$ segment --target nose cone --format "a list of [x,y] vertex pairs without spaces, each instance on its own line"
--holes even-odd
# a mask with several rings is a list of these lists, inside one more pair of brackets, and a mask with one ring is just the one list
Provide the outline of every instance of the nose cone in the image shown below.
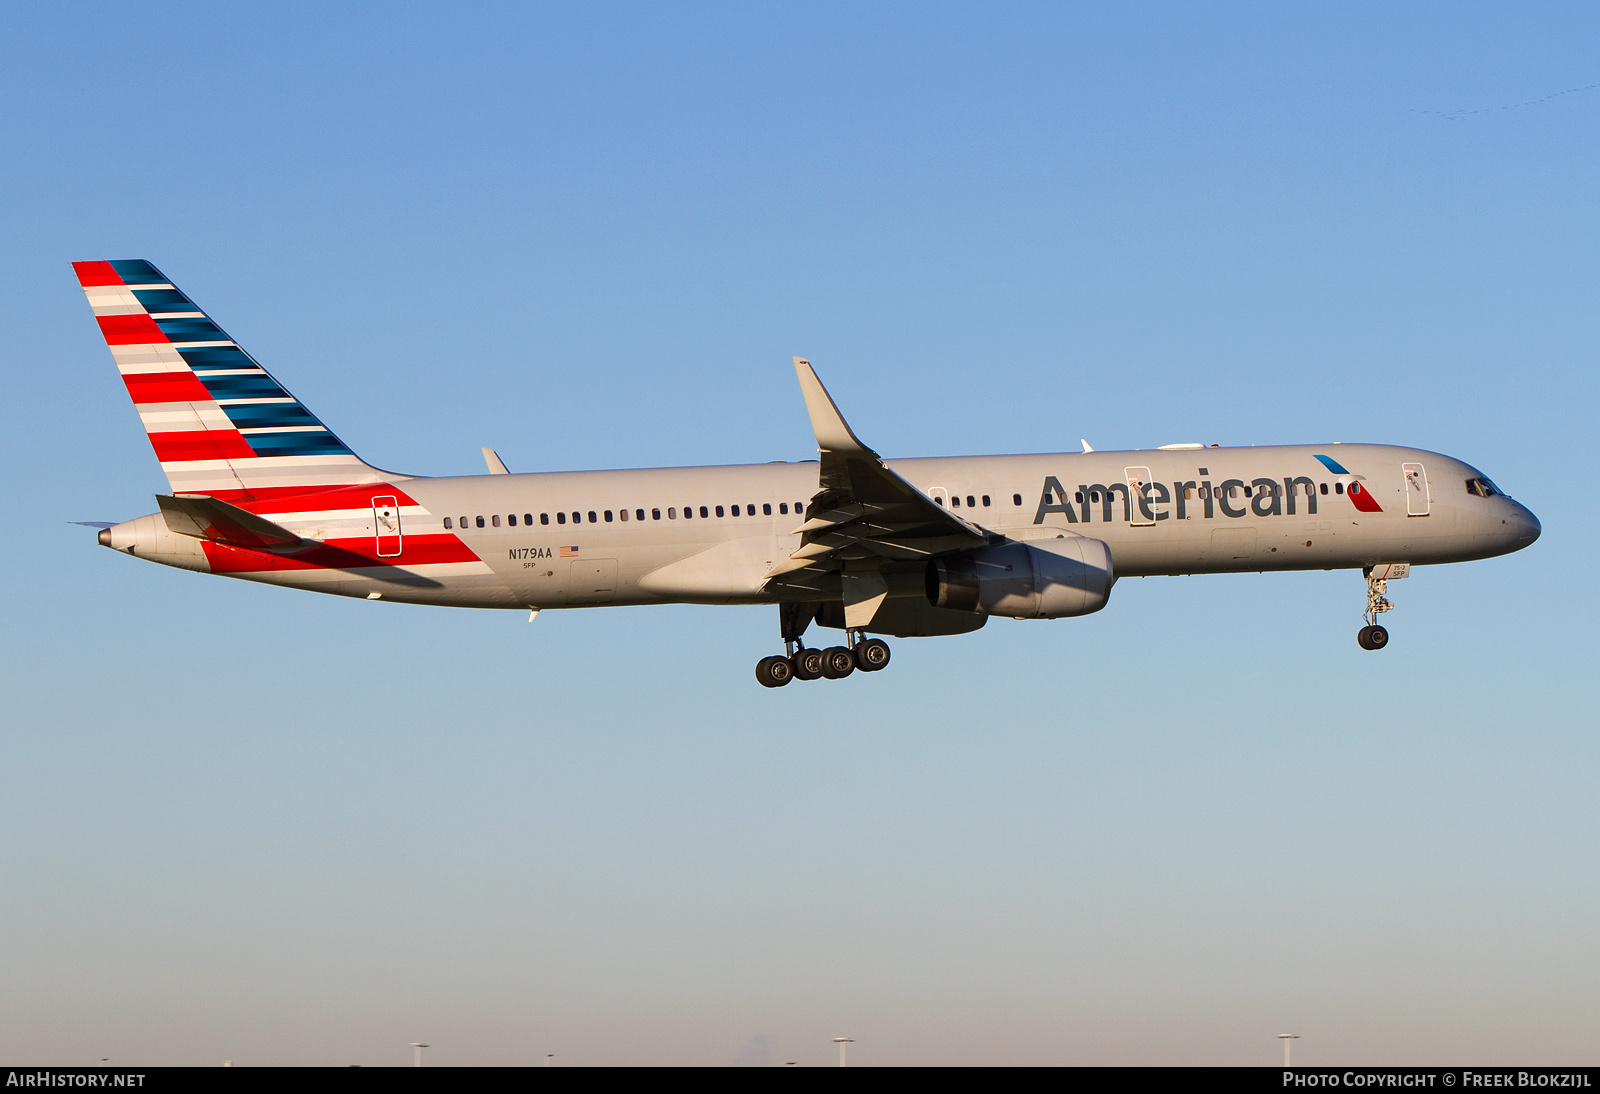
[[1513,515],[1508,519],[1515,530],[1517,548],[1526,547],[1538,539],[1542,531],[1541,524],[1531,511],[1519,503],[1513,503]]

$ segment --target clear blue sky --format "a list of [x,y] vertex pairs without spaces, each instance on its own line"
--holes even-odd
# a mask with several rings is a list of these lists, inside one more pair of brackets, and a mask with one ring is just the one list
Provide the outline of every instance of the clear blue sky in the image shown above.
[[[1304,1063],[1593,1063],[1600,1008],[1595,519],[1600,12],[1591,5],[477,6],[11,5],[0,40],[5,394],[0,449],[10,479],[0,655],[0,1059],[17,1062],[406,1064],[417,1039],[438,1063],[828,1063],[844,1033],[859,1063],[1274,1063],[1288,1030]],[[1129,580],[1096,617],[898,643],[891,672],[768,693],[750,667],[776,644],[776,611],[679,607],[523,615],[365,604],[192,575],[113,555],[68,521],[141,516],[164,483],[67,264],[128,256],[156,261],[368,460],[412,474],[478,473],[488,444],[517,471],[807,458],[812,444],[788,356],[809,355],[866,441],[891,456],[1222,443],[1385,441],[1444,451],[1474,463],[1541,516],[1544,538],[1518,556],[1420,571],[1396,586],[1388,651],[1356,648],[1363,583],[1352,573]]]

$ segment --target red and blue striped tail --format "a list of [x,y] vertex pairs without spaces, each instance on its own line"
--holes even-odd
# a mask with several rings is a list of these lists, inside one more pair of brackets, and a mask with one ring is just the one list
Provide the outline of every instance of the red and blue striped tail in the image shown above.
[[140,259],[72,263],[174,494],[203,494],[234,500],[401,479],[364,463],[151,263]]

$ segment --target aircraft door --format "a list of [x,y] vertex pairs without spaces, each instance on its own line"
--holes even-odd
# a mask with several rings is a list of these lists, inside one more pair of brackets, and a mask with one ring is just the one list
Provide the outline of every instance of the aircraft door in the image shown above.
[[[1137,526],[1150,526],[1156,523],[1154,505],[1154,497],[1148,492],[1151,481],[1150,472],[1147,467],[1125,467],[1125,474],[1129,494],[1130,512],[1130,524]],[[1146,499],[1142,507],[1140,503],[1141,496]],[[1150,516],[1145,514],[1144,509],[1149,509]]]
[[400,510],[395,496],[380,496],[372,498],[372,503],[376,541],[376,556],[382,558],[397,557],[401,554],[402,546]]
[[1423,465],[1419,463],[1403,463],[1402,468],[1406,491],[1408,516],[1427,516],[1430,512],[1430,497],[1429,488]]

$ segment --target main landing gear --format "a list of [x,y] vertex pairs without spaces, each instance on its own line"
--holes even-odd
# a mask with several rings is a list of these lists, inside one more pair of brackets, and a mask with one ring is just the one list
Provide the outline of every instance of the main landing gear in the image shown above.
[[797,640],[785,643],[790,652],[788,656],[770,656],[759,660],[755,669],[757,680],[765,687],[773,688],[785,686],[790,680],[843,679],[858,669],[864,672],[878,671],[888,665],[891,655],[889,645],[880,639],[866,638],[859,632],[852,632],[850,646],[838,646],[821,649],[809,648],[799,645]]
[[1393,610],[1393,605],[1386,596],[1387,583],[1385,579],[1377,577],[1369,570],[1367,574],[1368,591],[1365,617],[1367,625],[1363,626],[1358,633],[1358,643],[1363,650],[1382,650],[1388,643],[1390,637],[1386,628],[1376,623],[1377,615]]
[[891,655],[889,645],[880,639],[866,637],[863,631],[847,631],[848,645],[817,649],[805,647],[800,637],[812,616],[803,612],[800,606],[784,603],[780,615],[787,655],[765,657],[758,662],[755,669],[757,680],[762,686],[773,688],[785,686],[793,679],[808,681],[820,678],[841,679],[859,669],[864,672],[878,671],[888,665]]

